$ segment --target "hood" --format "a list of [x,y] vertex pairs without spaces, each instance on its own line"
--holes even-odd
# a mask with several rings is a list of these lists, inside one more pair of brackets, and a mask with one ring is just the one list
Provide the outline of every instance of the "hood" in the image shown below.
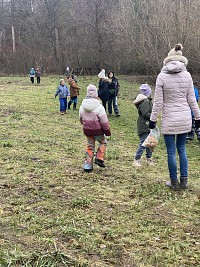
[[179,61],[171,61],[167,63],[165,64],[167,65],[164,65],[161,71],[162,72],[170,74],[174,73],[178,73],[184,70],[186,70],[185,64]]
[[86,97],[82,102],[82,108],[87,112],[91,112],[95,109],[100,105],[100,101],[96,98]]
[[148,97],[142,94],[139,94],[133,102],[135,105],[139,104],[139,103],[148,98]]
[[163,63],[164,65],[168,63],[168,62],[175,61],[179,61],[185,64],[186,67],[188,63],[188,62],[187,58],[181,55],[170,55],[172,56],[168,56],[164,59]]

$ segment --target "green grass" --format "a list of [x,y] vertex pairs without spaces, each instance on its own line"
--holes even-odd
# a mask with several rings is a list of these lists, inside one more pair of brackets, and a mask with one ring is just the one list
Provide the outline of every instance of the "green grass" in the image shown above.
[[[200,223],[200,194],[199,175],[200,145],[197,140],[187,145],[189,161],[189,179],[190,191],[172,192],[163,185],[168,177],[165,148],[162,136],[153,156],[155,160],[155,167],[147,167],[143,161],[144,167],[138,170],[132,167],[133,156],[138,144],[138,138],[136,132],[136,124],[137,112],[132,102],[138,92],[138,84],[129,81],[128,77],[120,77],[121,90],[119,101],[121,117],[109,117],[112,135],[108,140],[106,163],[106,169],[95,166],[93,173],[84,173],[82,169],[86,139],[83,134],[77,111],[70,110],[67,115],[60,116],[58,99],[54,100],[54,94],[60,77],[43,77],[41,86],[32,86],[27,77],[0,77],[0,86],[0,217],[0,266],[25,266],[29,267],[55,266],[130,267],[155,266],[160,267],[177,266],[200,266],[200,245],[199,241]],[[79,107],[85,95],[87,84],[99,82],[96,77],[81,77],[79,83],[82,88],[79,100]]]

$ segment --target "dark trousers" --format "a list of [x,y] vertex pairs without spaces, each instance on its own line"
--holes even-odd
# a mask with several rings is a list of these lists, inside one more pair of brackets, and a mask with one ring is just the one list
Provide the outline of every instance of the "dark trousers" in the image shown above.
[[73,102],[73,109],[76,109],[77,103],[78,101],[78,97],[76,96],[72,96],[74,97],[71,97],[69,102],[68,104],[68,108],[69,110],[71,105]]
[[67,98],[59,98],[60,104],[60,112],[65,112],[67,108]]
[[37,84],[40,84],[40,79],[41,81],[40,77],[37,77]]
[[34,83],[34,77],[30,77],[31,82]]
[[102,104],[104,107],[106,112],[107,107],[106,107],[108,100],[106,99],[102,99]]

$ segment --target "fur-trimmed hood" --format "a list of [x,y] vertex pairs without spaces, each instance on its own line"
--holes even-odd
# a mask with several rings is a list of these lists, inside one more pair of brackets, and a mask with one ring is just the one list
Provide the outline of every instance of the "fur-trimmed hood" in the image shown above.
[[138,95],[134,101],[133,100],[133,104],[137,105],[138,104],[144,100],[148,98],[148,97],[143,94],[138,94]]
[[174,55],[172,56],[168,56],[164,59],[163,63],[164,65],[169,62],[172,61],[179,61],[185,64],[186,67],[188,63],[188,59],[185,57],[181,55]]

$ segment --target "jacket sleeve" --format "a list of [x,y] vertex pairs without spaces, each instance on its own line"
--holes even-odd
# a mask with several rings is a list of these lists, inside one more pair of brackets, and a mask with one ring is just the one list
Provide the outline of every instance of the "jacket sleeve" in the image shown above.
[[79,113],[80,123],[83,124],[82,115],[81,113],[83,112],[82,106],[81,104],[79,111]]
[[156,83],[155,92],[153,105],[152,112],[150,118],[151,121],[156,122],[157,122],[158,117],[161,112],[163,104],[163,82],[159,74],[156,81]]
[[189,87],[188,86],[187,100],[190,107],[194,114],[196,120],[200,120],[200,112],[197,102],[195,95],[192,79],[191,78],[191,83]]
[[55,94],[56,97],[59,93],[60,91],[60,90],[59,86]]
[[111,136],[111,132],[110,127],[106,113],[104,108],[101,104],[101,106],[98,117],[99,117],[100,124],[105,135],[107,136]]
[[149,99],[148,99],[144,101],[141,105],[139,109],[142,115],[145,120],[150,120],[151,113],[152,109],[151,104]]

